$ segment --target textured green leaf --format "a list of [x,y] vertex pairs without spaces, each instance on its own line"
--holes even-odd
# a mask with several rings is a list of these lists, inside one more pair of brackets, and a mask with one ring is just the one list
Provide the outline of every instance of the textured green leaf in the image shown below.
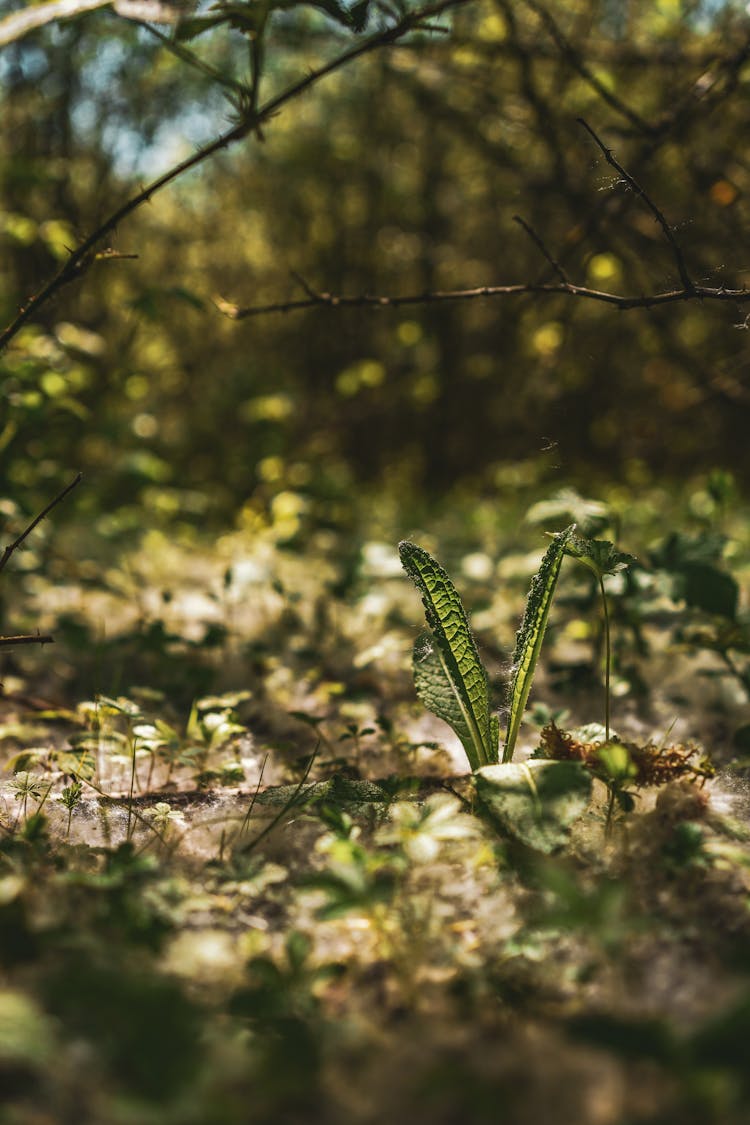
[[443,660],[436,639],[432,633],[420,636],[415,643],[413,653],[413,674],[417,694],[426,708],[450,725],[463,744],[472,771],[487,763],[479,755],[474,738],[474,729],[461,704],[460,695],[456,693],[449,673]]
[[472,769],[497,761],[498,753],[497,724],[491,721],[487,678],[459,596],[446,572],[426,551],[414,544],[404,541],[398,547],[404,569],[420,591],[431,635],[416,642],[414,654],[414,672],[417,691],[425,706],[452,727],[462,742]]
[[591,776],[580,763],[532,760],[522,763],[506,763],[483,768],[475,774],[476,793],[505,832],[537,851],[550,853],[564,846],[567,841],[571,825],[584,813],[590,802],[592,786]]
[[626,569],[637,561],[634,556],[617,550],[611,541],[592,539],[572,533],[568,540],[565,553],[587,565],[598,577],[615,574]]
[[547,623],[548,616],[562,561],[569,540],[575,529],[574,524],[563,531],[554,535],[551,543],[542,560],[539,571],[532,580],[520,629],[517,634],[513,658],[514,672],[508,696],[509,716],[503,755],[503,762],[512,761],[516,741],[532,682]]

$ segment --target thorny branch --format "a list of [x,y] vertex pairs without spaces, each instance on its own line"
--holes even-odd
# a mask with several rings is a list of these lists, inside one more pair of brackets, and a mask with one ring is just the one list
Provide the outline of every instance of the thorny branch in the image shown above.
[[617,161],[612,152],[601,140],[595,132],[581,116],[576,120],[588,133],[599,148],[608,163],[614,168],[637,197],[641,198],[661,228],[672,250],[680,278],[686,292],[692,292],[694,285],[688,273],[682,252],[669,225],[660,209],[656,205],[648,194],[625,168]]
[[5,647],[18,646],[38,643],[42,645],[49,643],[54,643],[54,639],[51,635],[33,634],[28,635],[6,636],[0,637],[0,647]]
[[737,290],[695,285],[690,290],[678,289],[640,296],[625,296],[570,283],[548,284],[521,283],[513,285],[485,286],[475,288],[400,295],[386,295],[364,294],[353,296],[338,295],[322,292],[308,298],[241,308],[222,300],[215,301],[220,310],[231,319],[238,320],[274,313],[285,313],[323,306],[334,308],[373,307],[395,307],[443,302],[458,302],[486,298],[508,297],[529,294],[563,295],[612,305],[622,310],[645,309],[697,299],[741,303],[750,302],[750,290],[744,289]]
[[682,251],[663,213],[646,191],[622,165],[585,120],[579,117],[579,122],[595,142],[607,161],[617,172],[621,179],[649,210],[659,225],[671,250],[682,285],[678,288],[649,294],[623,295],[578,285],[571,281],[560,262],[552,255],[536,231],[521,216],[514,216],[514,220],[527,233],[559,280],[555,283],[544,281],[396,295],[363,294],[347,296],[315,291],[309,284],[295,275],[306,294],[306,298],[242,308],[220,299],[216,302],[219,310],[232,319],[240,320],[272,313],[285,313],[323,306],[331,308],[387,307],[517,296],[525,294],[561,295],[613,305],[621,310],[646,309],[693,300],[744,303],[750,302],[750,290],[702,285],[693,282],[687,269]]
[[423,30],[436,30],[428,21],[473,0],[439,0],[402,16],[394,23],[369,37],[316,68],[258,108],[248,106],[236,124],[215,139],[150,183],[116,210],[85,239],[80,243],[53,277],[22,306],[15,318],[0,335],[1,352],[37,310],[67,284],[84,274],[98,257],[95,247],[133,212],[174,181],[216,154],[259,130],[286,105],[326,77],[359,58],[383,47],[392,45],[411,32]]

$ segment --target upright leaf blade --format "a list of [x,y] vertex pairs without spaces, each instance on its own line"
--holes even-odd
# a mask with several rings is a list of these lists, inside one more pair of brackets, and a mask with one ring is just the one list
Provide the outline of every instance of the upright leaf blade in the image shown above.
[[399,546],[400,557],[405,570],[420,591],[431,636],[415,644],[414,671],[417,692],[426,707],[452,726],[464,746],[472,769],[498,761],[498,740],[493,738],[493,726],[490,715],[487,678],[459,596],[446,572],[425,550],[405,540]]
[[421,701],[427,709],[449,724],[460,739],[466,752],[472,771],[477,770],[484,762],[475,743],[474,731],[457,694],[434,634],[424,634],[416,640],[413,652],[413,672],[416,691]]
[[513,658],[514,673],[509,692],[509,716],[502,761],[506,763],[512,760],[518,733],[531,686],[563,557],[569,540],[575,529],[574,524],[563,531],[554,535],[552,541],[543,558],[539,570],[532,580],[521,625],[517,635]]

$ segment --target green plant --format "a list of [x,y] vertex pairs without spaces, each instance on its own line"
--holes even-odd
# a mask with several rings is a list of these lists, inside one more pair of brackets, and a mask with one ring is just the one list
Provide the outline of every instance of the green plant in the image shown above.
[[[450,725],[461,740],[473,771],[499,762],[499,718],[490,712],[488,677],[481,660],[460,598],[446,571],[421,547],[404,540],[398,548],[404,568],[421,593],[430,633],[417,639],[414,647],[413,668],[417,693],[427,708]],[[555,534],[532,581],[513,655],[513,674],[508,693],[508,719],[502,759],[504,764],[511,761],[542,644],[561,564],[574,529],[572,525],[562,532]]]
[[83,788],[82,783],[78,780],[74,778],[69,786],[64,787],[60,795],[59,799],[68,812],[66,831],[66,838],[69,838],[73,812],[80,802],[82,796]]
[[[476,779],[477,793],[489,815],[502,829],[528,847],[549,853],[565,845],[572,824],[583,814],[590,798],[591,778],[580,764],[573,762],[534,761],[517,764],[512,761],[517,738],[542,645],[561,565],[576,528],[574,524],[554,535],[531,585],[513,653],[513,673],[508,692],[508,718],[502,760],[499,764],[499,719],[490,712],[487,674],[481,662],[461,601],[448,575],[426,551],[405,541],[399,547],[403,566],[422,594],[430,636],[418,638],[414,648],[414,677],[418,696],[431,711],[449,723],[461,740]],[[580,540],[579,552],[584,553],[586,541]]]
[[609,796],[606,817],[606,826],[609,833],[616,807],[627,813],[633,810],[635,803],[633,788],[657,786],[683,778],[701,785],[715,773],[711,762],[694,744],[636,743],[622,740],[615,734],[606,737],[604,727],[595,722],[571,731],[562,731],[551,721],[542,731],[540,745],[534,757],[546,761],[579,763],[606,785]]
[[301,885],[323,892],[326,900],[316,910],[316,918],[323,920],[332,920],[354,913],[371,919],[377,928],[383,921],[382,916],[393,899],[404,867],[403,856],[389,853],[383,849],[371,850],[353,836],[347,839],[332,833],[328,848],[328,862],[325,868],[301,878]]
[[16,800],[20,802],[18,814],[13,827],[17,827],[22,816],[25,821],[28,814],[28,805],[29,799],[39,802],[35,813],[40,813],[51,791],[51,783],[45,782],[41,775],[24,770],[20,770],[15,773],[10,785]]

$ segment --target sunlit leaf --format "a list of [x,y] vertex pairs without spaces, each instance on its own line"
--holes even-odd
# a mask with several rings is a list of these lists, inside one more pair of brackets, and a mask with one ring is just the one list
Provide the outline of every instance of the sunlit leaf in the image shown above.
[[574,524],[555,535],[542,560],[539,570],[532,580],[520,629],[517,634],[513,658],[514,672],[508,696],[509,716],[503,755],[503,762],[511,761],[547,625],[549,612],[561,565],[568,542],[575,529]]
[[446,572],[424,549],[405,541],[400,544],[399,551],[404,568],[420,591],[431,636],[417,641],[414,651],[414,673],[417,692],[427,708],[450,724],[462,742],[472,769],[497,761],[497,742],[493,743],[493,726],[490,715],[487,676],[481,661],[459,596]]

